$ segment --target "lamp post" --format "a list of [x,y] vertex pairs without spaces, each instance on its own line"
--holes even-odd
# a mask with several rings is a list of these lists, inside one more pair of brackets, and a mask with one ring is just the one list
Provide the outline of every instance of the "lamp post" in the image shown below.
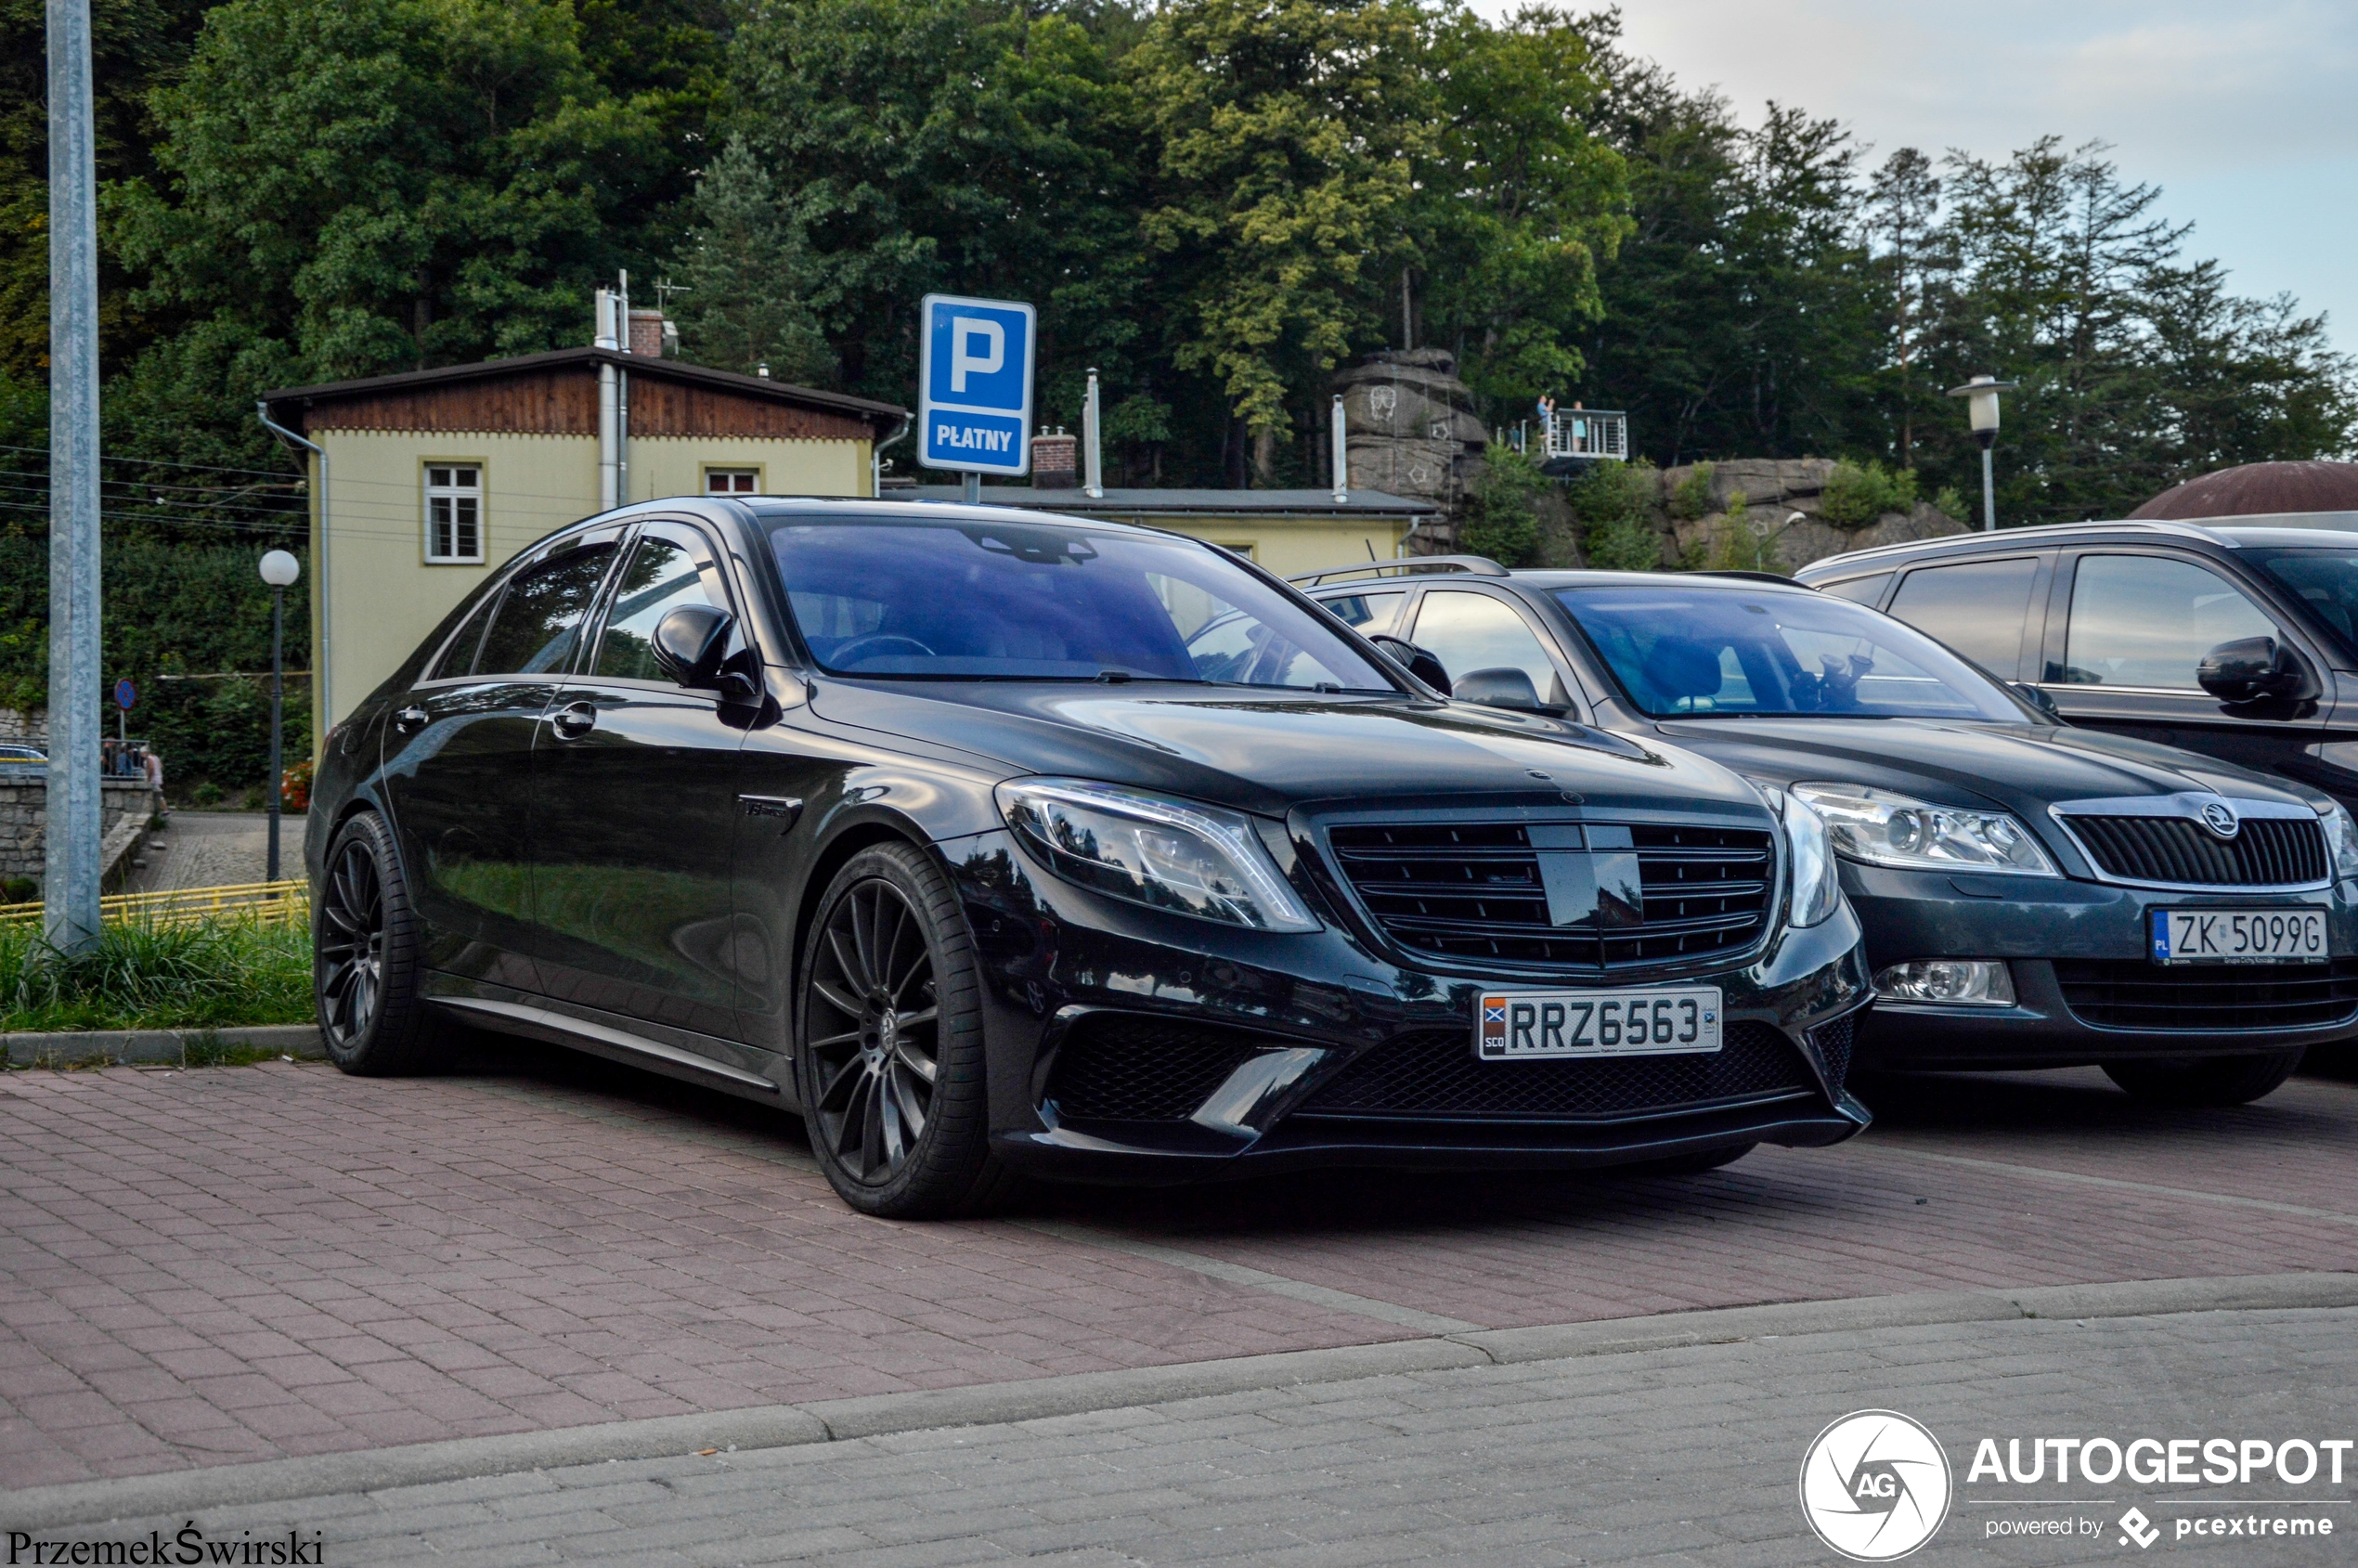
[[300,576],[300,563],[292,553],[279,549],[265,552],[259,564],[260,576],[273,593],[273,648],[272,653],[270,758],[267,789],[268,825],[266,880],[276,882],[280,878],[280,820],[283,776],[281,723],[282,716],[282,648],[284,592]]
[[1945,396],[1967,398],[1970,425],[1981,450],[1982,485],[1984,495],[1984,531],[1994,531],[1994,493],[1991,452],[2000,425],[2000,394],[2016,389],[2019,383],[1999,381],[1989,375],[1976,375],[1963,386],[1947,389]]

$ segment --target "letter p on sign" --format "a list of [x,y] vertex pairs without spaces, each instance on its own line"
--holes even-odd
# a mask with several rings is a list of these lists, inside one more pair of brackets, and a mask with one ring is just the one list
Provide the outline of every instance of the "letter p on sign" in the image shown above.
[[[994,373],[1003,368],[1005,350],[1005,331],[997,322],[974,317],[959,316],[952,317],[952,342],[951,384],[953,393],[967,393],[969,375]],[[972,347],[978,341],[987,345],[985,351],[978,355]]]

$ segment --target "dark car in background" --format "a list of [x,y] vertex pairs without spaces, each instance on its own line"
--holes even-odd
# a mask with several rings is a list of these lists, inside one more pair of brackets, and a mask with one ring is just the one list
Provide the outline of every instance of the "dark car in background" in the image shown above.
[[1846,891],[1863,923],[1878,1000],[1859,1039],[1860,1064],[1896,1068],[2015,1068],[2097,1063],[2131,1094],[2180,1102],[2235,1103],[2270,1092],[2293,1069],[2306,1046],[2358,1033],[2358,833],[2347,810],[2313,788],[2131,736],[2069,727],[1910,627],[1850,602],[1766,577],[1506,570],[1483,560],[1445,558],[1312,574],[1296,581],[1364,632],[1402,636],[1440,663],[1458,697],[1692,749],[1807,802],[1830,825]]
[[[2358,535],[2337,527],[2289,527],[2290,516],[2252,523],[2123,522],[2051,525],[1966,535],[1832,557],[1801,569],[1796,581],[1883,611],[1927,632],[2006,681],[2019,683],[2073,726],[2192,750],[2315,788],[2358,810]],[[2348,523],[2351,513],[2325,513],[2322,522]]]
[[974,1211],[1017,1176],[1166,1180],[1319,1163],[1704,1169],[1762,1142],[1828,1145],[1867,1122],[1843,1084],[1867,974],[1817,817],[1675,745],[1443,700],[1278,580],[1218,548],[1143,528],[958,505],[720,499],[648,504],[564,528],[502,567],[327,738],[305,841],[316,894],[318,1003],[329,1053],[350,1072],[406,1071],[432,1059],[450,1021],[551,1041],[800,1111],[835,1189],[867,1212],[916,1217]]

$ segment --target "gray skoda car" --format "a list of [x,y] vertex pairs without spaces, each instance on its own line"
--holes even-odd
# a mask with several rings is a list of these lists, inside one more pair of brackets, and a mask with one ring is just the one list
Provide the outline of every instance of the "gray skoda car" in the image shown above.
[[1555,717],[1699,752],[1807,805],[1827,822],[1847,898],[1861,918],[1877,1001],[1858,1044],[1861,1067],[2007,1069],[2098,1064],[2131,1094],[2182,1103],[2239,1103],[2271,1092],[2310,1046],[2358,1033],[2358,833],[2348,810],[2320,791],[2175,748],[2062,724],[2047,710],[1906,625],[1857,604],[1765,577],[1508,570],[1474,557],[1344,568],[1296,579],[1314,598],[1466,701]]

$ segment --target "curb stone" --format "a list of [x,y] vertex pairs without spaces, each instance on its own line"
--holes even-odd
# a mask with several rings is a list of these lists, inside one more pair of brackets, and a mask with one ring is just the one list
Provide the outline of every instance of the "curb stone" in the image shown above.
[[590,1463],[674,1457],[707,1447],[782,1447],[961,1426],[1026,1420],[1311,1383],[1886,1328],[2032,1319],[2150,1316],[2215,1311],[2358,1307],[2358,1272],[2120,1282],[1987,1291],[1947,1291],[1733,1308],[1402,1340],[1353,1346],[601,1424],[510,1435],[463,1439],[0,1492],[0,1529],[28,1530],[474,1478]]
[[23,1032],[2,1034],[9,1068],[65,1068],[120,1065],[163,1065],[186,1067],[188,1045],[243,1046],[261,1051],[273,1051],[300,1059],[325,1059],[317,1025],[236,1027],[217,1030]]

